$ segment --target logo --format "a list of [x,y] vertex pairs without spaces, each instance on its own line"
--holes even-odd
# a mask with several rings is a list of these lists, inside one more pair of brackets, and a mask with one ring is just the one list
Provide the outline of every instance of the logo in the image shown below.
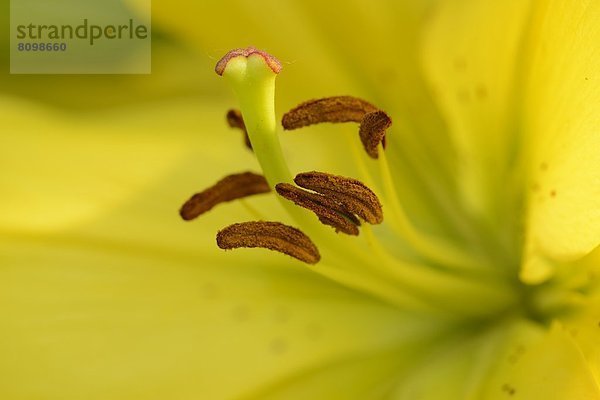
[[150,0],[137,0],[134,7],[124,1],[116,0],[54,0],[50,3],[46,0],[11,0],[11,42],[10,59],[11,73],[16,74],[147,74],[151,72],[151,49]]

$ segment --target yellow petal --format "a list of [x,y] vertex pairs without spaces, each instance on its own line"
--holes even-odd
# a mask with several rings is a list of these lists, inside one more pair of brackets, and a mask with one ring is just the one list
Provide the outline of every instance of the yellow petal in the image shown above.
[[520,347],[516,342],[507,362],[501,359],[498,370],[489,384],[487,394],[482,398],[491,400],[512,398],[535,399],[570,399],[593,400],[600,399],[600,390],[589,366],[580,350],[568,332],[559,323],[555,323],[549,332],[544,335],[537,343]]
[[[561,319],[563,325],[581,351],[592,371],[597,381],[600,381],[600,293],[598,293],[598,288],[596,285],[595,293],[587,298],[584,307]],[[596,264],[594,268],[597,274],[600,263],[600,251],[597,251]]]
[[532,58],[523,115],[527,131],[531,133],[530,152],[530,185],[528,230],[526,262],[522,275],[527,281],[539,281],[551,275],[553,271],[548,260],[571,261],[584,255],[600,244],[600,132],[600,56],[596,48],[600,40],[600,4],[595,1],[576,1],[550,0],[540,2],[534,14],[530,52]]

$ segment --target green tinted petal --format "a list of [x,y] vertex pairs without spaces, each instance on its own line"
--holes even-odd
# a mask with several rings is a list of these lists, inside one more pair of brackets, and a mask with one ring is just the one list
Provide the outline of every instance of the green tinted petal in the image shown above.
[[528,250],[522,275],[527,281],[538,281],[547,277],[554,271],[547,258],[562,261],[573,260],[586,254],[600,243],[600,129],[600,56],[597,49],[600,38],[600,4],[595,1],[576,1],[551,0],[539,2],[533,21],[534,26],[530,51],[532,58],[525,102],[524,119],[527,131],[531,133],[530,152],[530,178]]
[[386,399],[397,380],[398,371],[409,363],[412,358],[407,357],[407,351],[413,350],[408,346],[404,346],[402,350],[392,349],[376,354],[365,356],[346,358],[329,363],[324,363],[306,371],[302,371],[298,374],[282,380],[274,385],[268,386],[247,396],[242,396],[243,400],[251,399],[270,400],[289,400],[320,399],[325,400],[341,398],[346,400],[379,399]]
[[421,353],[417,361],[412,363],[412,367],[404,371],[391,398],[399,400],[419,399],[424,400],[459,399],[470,400],[488,399],[484,395],[490,383],[494,381],[494,371],[508,359],[507,353],[514,350],[514,343],[528,344],[540,335],[540,328],[531,323],[521,320],[507,321],[492,328],[474,332],[462,331],[446,335],[433,345]]

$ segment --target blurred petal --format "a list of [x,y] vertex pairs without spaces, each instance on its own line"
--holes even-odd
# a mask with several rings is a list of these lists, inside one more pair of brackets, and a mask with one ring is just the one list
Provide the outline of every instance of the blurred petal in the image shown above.
[[513,211],[515,206],[510,186],[506,189],[515,154],[514,146],[519,134],[515,127],[516,73],[520,55],[519,48],[529,9],[529,1],[485,1],[471,0],[455,1],[440,1],[426,32],[422,56],[425,71],[458,152],[460,185],[466,206],[479,216],[494,218],[495,222],[514,222],[506,217],[505,207]]
[[3,195],[3,206],[0,212],[0,226],[4,229],[56,230],[86,221],[128,200],[165,175],[186,153],[186,142],[173,140],[170,136],[163,133],[181,128],[175,120],[172,125],[153,126],[145,114],[128,117],[126,112],[115,112],[112,119],[105,121],[105,115],[63,114],[11,99],[4,98],[0,107],[4,126],[1,135],[0,159],[2,159],[3,172],[0,176],[0,185]]
[[[110,242],[74,233],[67,237],[5,237],[0,248],[3,260],[0,270],[0,318],[3,327],[0,336],[0,370],[4,382],[0,389],[1,397],[10,399],[53,398],[69,399],[194,398],[226,399],[245,394],[262,386],[274,384],[307,370],[309,374],[323,365],[339,366],[343,381],[351,381],[358,387],[365,383],[377,383],[383,368],[389,376],[395,364],[389,360],[379,370],[371,371],[371,363],[359,363],[348,369],[346,364],[396,346],[398,341],[421,335],[422,323],[399,316],[398,311],[327,282],[292,263],[279,258],[259,257],[244,253],[240,256],[205,253],[185,254],[166,247],[138,247],[120,241]],[[198,240],[209,240],[200,234]]]
[[588,253],[600,243],[600,139],[600,55],[597,48],[600,38],[600,4],[596,1],[577,1],[549,0],[540,2],[533,21],[534,25],[530,50],[532,57],[524,115],[527,131],[532,133],[530,145],[531,150],[528,243],[523,275],[528,281],[540,281],[552,273],[552,259],[563,261],[573,260]]
[[[230,49],[251,45],[261,48],[278,57],[286,67],[304,76],[315,77],[319,76],[319,90],[326,94],[331,88],[348,86],[348,90],[352,90],[355,85],[337,70],[338,60],[330,54],[321,41],[318,33],[313,29],[297,4],[293,2],[262,1],[258,4],[248,0],[226,0],[222,2],[198,2],[185,0],[174,1],[154,1],[153,6],[153,24],[198,48],[215,62]],[[316,91],[316,85],[307,85],[307,81],[299,80],[278,83],[279,92],[286,93],[287,99],[293,93],[299,96],[308,92],[313,96],[323,96]],[[303,60],[297,60],[298,54],[297,48],[302,49]],[[305,99],[301,97],[293,101],[299,102]]]

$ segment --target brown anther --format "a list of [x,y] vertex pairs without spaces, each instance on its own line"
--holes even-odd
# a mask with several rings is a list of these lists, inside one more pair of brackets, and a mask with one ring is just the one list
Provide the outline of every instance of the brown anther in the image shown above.
[[391,126],[392,122],[390,117],[383,111],[379,110],[365,115],[360,125],[359,133],[361,141],[367,153],[373,158],[378,158],[378,147],[381,142],[385,148],[385,138],[387,129]]
[[251,222],[237,223],[229,226],[218,232],[216,238],[217,244],[221,249],[250,248],[260,247],[280,252],[288,255],[309,264],[316,264],[320,259],[319,251],[309,237],[299,230],[278,222],[255,221]]
[[282,119],[282,124],[285,130],[292,130],[324,122],[336,123],[353,122],[360,123],[360,137],[367,153],[374,158],[378,158],[377,146],[381,143],[385,146],[385,131],[391,124],[391,120],[387,114],[371,104],[361,99],[349,96],[336,96],[304,102],[285,114]]
[[378,110],[375,106],[361,99],[349,96],[337,96],[307,101],[299,105],[285,114],[282,119],[282,124],[285,130],[291,130],[325,122],[337,123],[348,122],[355,122],[360,123],[365,115]]
[[333,175],[320,172],[313,171],[298,174],[293,181],[299,186],[311,190],[332,198],[336,201],[343,205],[348,212],[355,214],[370,224],[380,224],[383,220],[383,213],[381,204],[374,192],[361,182],[356,179]]
[[256,54],[262,57],[273,72],[277,74],[282,70],[282,66],[279,60],[273,56],[263,51],[250,46],[246,48],[241,48],[235,49],[230,51],[218,61],[215,67],[215,71],[217,74],[222,76],[224,72],[229,61],[234,58],[241,56],[248,58],[249,57]]
[[246,147],[252,150],[252,145],[248,135],[244,120],[241,111],[235,109],[231,109],[227,112],[226,117],[227,121],[230,127],[239,129],[243,132],[244,140]]
[[208,211],[218,204],[257,194],[268,193],[270,188],[265,178],[261,175],[250,172],[245,172],[227,176],[209,188],[199,193],[193,195],[182,207],[180,211],[181,217],[185,220],[191,220]]
[[313,212],[323,224],[331,226],[338,232],[342,232],[351,235],[359,235],[358,227],[361,223],[353,214],[348,212],[341,204],[330,198],[316,193],[309,192],[305,190],[286,183],[278,183],[275,188],[278,194],[300,206]]

